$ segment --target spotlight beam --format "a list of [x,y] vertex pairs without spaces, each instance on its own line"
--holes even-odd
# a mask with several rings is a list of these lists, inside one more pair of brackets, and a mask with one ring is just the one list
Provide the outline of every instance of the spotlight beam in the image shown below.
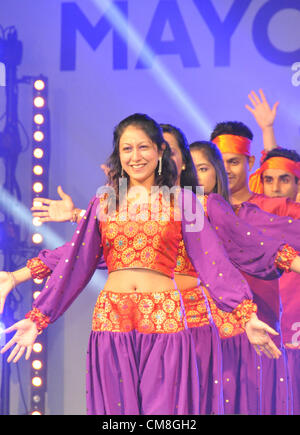
[[[186,92],[176,79],[157,58],[152,67],[151,72],[155,79],[161,87],[180,109],[185,118],[188,114],[188,118],[191,122],[194,128],[199,129],[200,134],[208,137],[212,129],[211,124],[206,117],[201,111],[199,107]],[[107,0],[93,0],[96,6],[106,13],[106,16],[110,21],[112,25],[125,41],[128,41],[129,45],[135,54],[137,54],[142,61],[146,63],[152,62],[155,55],[153,51],[142,39],[138,32],[126,20],[118,8],[111,2]]]
[[[4,188],[0,185],[0,209],[6,211],[9,216],[16,217],[33,233],[36,232],[36,228],[32,222],[32,216],[31,211],[20,202]],[[39,233],[43,235],[44,244],[50,249],[54,249],[64,244],[65,240],[58,236],[56,232],[42,225],[39,229]],[[103,288],[103,285],[105,281],[104,277],[98,277],[94,276],[88,285],[92,285],[97,292],[99,292],[99,288]]]

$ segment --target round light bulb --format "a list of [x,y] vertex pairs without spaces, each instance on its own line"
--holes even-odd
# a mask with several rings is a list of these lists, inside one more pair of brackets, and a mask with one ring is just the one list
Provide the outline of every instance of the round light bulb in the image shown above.
[[34,88],[39,91],[43,90],[45,87],[45,82],[41,79],[37,79],[34,83]]
[[35,148],[33,152],[34,157],[38,159],[42,158],[44,154],[44,151],[40,148]]
[[45,103],[45,101],[43,97],[38,96],[36,97],[35,97],[33,102],[35,107],[41,108],[44,107]]
[[43,191],[43,184],[40,182],[36,182],[35,184],[34,182],[33,188],[34,192],[39,193]]

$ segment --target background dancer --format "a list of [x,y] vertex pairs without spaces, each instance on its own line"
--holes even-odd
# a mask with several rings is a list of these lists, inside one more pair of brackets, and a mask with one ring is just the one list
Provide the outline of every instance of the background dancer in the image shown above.
[[[275,204],[285,198],[289,201],[294,201],[299,202],[300,182],[300,156],[295,150],[278,147],[274,134],[272,140],[264,141],[264,146],[260,162],[260,167],[255,173],[250,176],[250,188],[259,199],[262,195],[273,198]],[[297,326],[300,319],[300,302],[297,291],[300,290],[300,280],[298,274],[291,273],[282,275],[279,285],[283,309],[281,320],[281,324],[283,341],[287,353],[293,390],[293,410],[295,414],[300,414],[300,391],[299,387],[300,347],[297,338]],[[248,106],[248,108],[258,122],[259,122],[262,113],[268,113],[268,108],[265,98],[259,98],[255,93],[252,102],[252,107]],[[276,210],[277,214],[284,215],[287,211],[279,205]],[[275,120],[275,115],[271,122],[272,128]]]

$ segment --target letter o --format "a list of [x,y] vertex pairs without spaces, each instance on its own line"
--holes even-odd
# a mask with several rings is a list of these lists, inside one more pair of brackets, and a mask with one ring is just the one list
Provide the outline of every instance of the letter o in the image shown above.
[[282,51],[274,46],[270,40],[268,33],[268,25],[272,17],[279,11],[287,9],[294,9],[300,12],[300,4],[299,0],[285,0],[284,2],[281,0],[273,0],[266,3],[258,12],[254,20],[252,30],[254,43],[257,49],[262,55],[265,58],[269,61],[275,64],[289,66],[300,59],[300,49],[290,52]]

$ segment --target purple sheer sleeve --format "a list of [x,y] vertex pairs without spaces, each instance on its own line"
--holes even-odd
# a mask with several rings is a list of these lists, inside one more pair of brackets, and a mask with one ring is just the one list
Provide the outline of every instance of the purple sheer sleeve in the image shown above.
[[67,242],[67,243],[53,250],[45,249],[41,250],[38,255],[38,258],[48,267],[53,271],[58,263],[59,263],[60,258],[66,253],[71,242]]
[[[232,263],[241,271],[258,278],[266,280],[272,280],[280,277],[283,271],[278,269],[275,261],[278,254],[284,247],[286,242],[282,239],[269,237],[258,228],[256,226],[256,221],[251,219],[251,226],[247,220],[243,219],[235,214],[230,204],[217,194],[209,194],[207,201],[207,212],[210,223],[214,228],[222,241]],[[258,209],[256,220],[260,220],[260,214]]]
[[101,241],[101,237],[97,215],[97,210],[99,202],[98,198],[94,197],[90,202],[85,215],[77,227],[71,241],[62,247],[57,251],[59,254],[54,261],[58,261],[50,277],[42,291],[33,304],[33,310],[37,311],[48,318],[50,323],[54,322],[58,317],[62,315],[88,283],[93,275],[102,252]]
[[238,216],[246,222],[250,222],[266,236],[272,238],[283,241],[291,246],[298,251],[300,251],[300,220],[285,216],[280,216],[268,213],[261,209],[257,205],[247,202],[245,202],[238,207]]
[[[247,282],[236,267],[233,266],[225,249],[222,242],[219,238],[207,219],[204,215],[204,211],[202,206],[196,197],[191,191],[185,190],[183,195],[182,220],[182,230],[183,238],[188,255],[195,269],[198,273],[202,284],[206,287],[219,308],[224,311],[232,311],[240,304],[244,301],[252,300],[253,296]],[[202,214],[202,226],[194,222],[192,217],[193,213],[199,220],[199,213]]]
[[[38,255],[38,258],[48,267],[53,271],[58,263],[61,257],[66,253],[69,246],[71,242],[67,242],[67,243],[53,250],[45,249],[40,251]],[[100,255],[102,256],[98,259],[97,268],[97,269],[104,270],[108,269],[107,268],[103,255]]]

